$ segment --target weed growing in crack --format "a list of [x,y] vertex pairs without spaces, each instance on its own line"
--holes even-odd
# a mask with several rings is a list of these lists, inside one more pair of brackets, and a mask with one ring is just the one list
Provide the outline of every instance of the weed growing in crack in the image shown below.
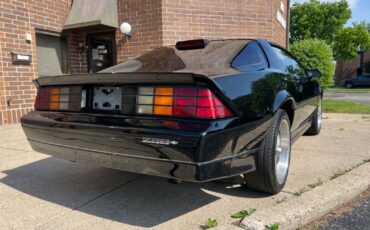
[[314,183],[307,185],[312,189],[319,186],[323,184],[323,182],[321,178],[317,178],[319,179]]
[[284,196],[283,198],[276,200],[276,203],[279,204],[287,201],[288,197]]
[[218,223],[216,219],[207,218],[209,219],[207,220],[206,224],[201,226],[201,229],[208,229],[212,228],[217,227]]
[[300,196],[304,193],[309,191],[311,189],[309,189],[305,186],[301,188],[295,192],[293,194],[297,196]]
[[350,168],[337,170],[330,178],[332,180],[338,178],[338,177],[343,175],[353,170],[366,163],[370,162],[370,159],[367,159],[351,167]]
[[248,216],[249,216],[255,212],[256,210],[255,208],[251,208],[247,210],[242,210],[238,212],[231,215],[232,218],[237,218],[242,219]]
[[265,230],[278,230],[279,228],[279,224],[277,223],[273,223],[273,224],[265,226]]

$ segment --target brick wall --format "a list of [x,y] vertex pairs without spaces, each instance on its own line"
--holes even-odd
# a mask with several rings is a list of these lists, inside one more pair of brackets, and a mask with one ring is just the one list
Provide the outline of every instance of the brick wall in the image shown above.
[[[286,48],[287,38],[286,32],[288,25],[288,21],[287,17],[288,11],[288,4],[287,0],[279,1],[281,0],[274,0],[274,6],[272,10],[272,14],[273,28],[273,35],[271,40],[276,43]],[[278,12],[279,11],[281,15],[282,15],[286,22],[286,26],[285,27],[277,20],[277,16]],[[283,3],[283,9],[281,9],[281,3]]]
[[[35,28],[50,31],[60,32],[64,23],[65,18],[68,13],[71,0],[60,0],[56,1],[50,0],[30,0],[26,1],[22,0],[9,0],[0,2],[0,73],[0,125],[17,123],[22,115],[32,110],[35,96],[35,90],[31,82],[31,80],[37,77],[37,61],[35,35]],[[31,65],[13,65],[11,61],[11,52],[22,54],[31,54],[33,59]],[[32,35],[32,41],[28,43],[25,39],[26,32]],[[7,103],[8,99],[12,101],[9,106]]]
[[129,57],[133,57],[163,45],[162,38],[162,11],[161,7],[163,0],[152,0],[148,1],[136,0],[118,0],[118,9],[119,25],[123,22],[129,22],[132,26],[132,31],[133,35],[131,39],[127,41],[124,37],[122,33],[118,30],[116,34],[117,58],[117,64]]
[[[205,0],[201,1],[193,0],[164,0],[162,4],[163,28],[163,41],[164,45],[173,45],[176,41],[183,40],[201,38],[217,39],[230,38],[262,38],[271,40],[285,47],[286,43],[286,31],[276,19],[276,15],[280,5],[280,0],[230,0],[226,1],[222,0]],[[287,0],[282,1],[287,7]],[[283,17],[286,17],[286,9]]]
[[[355,77],[357,73],[357,69],[359,66],[359,57],[355,57],[355,58],[349,61],[342,60],[338,60],[336,64],[336,69],[335,73],[336,79],[336,84],[340,84],[341,81],[345,79],[349,79]],[[364,58],[364,63],[370,61],[370,51],[368,52],[366,52]]]
[[67,37],[68,48],[69,56],[68,55],[69,61],[70,73],[73,74],[78,74],[87,73],[87,55],[86,51],[82,51],[78,48],[80,43],[85,45],[86,41],[86,33],[77,32],[75,31],[70,31],[72,32],[68,32]]

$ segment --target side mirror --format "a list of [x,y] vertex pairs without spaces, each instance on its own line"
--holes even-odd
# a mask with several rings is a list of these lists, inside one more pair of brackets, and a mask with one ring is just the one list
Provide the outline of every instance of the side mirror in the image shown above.
[[321,76],[321,72],[319,70],[315,69],[311,69],[307,71],[309,79],[310,78],[320,78]]

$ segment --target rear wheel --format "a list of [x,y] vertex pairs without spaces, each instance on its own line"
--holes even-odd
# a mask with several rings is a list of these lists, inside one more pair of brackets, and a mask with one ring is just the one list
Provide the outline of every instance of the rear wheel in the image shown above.
[[251,188],[268,193],[275,194],[281,191],[286,182],[289,169],[291,149],[291,143],[290,122],[287,113],[283,110],[278,110],[278,112],[274,115],[272,123],[267,132],[257,157],[256,158],[256,172],[245,174],[244,176],[246,185]]
[[313,135],[317,135],[319,134],[321,130],[322,118],[322,99],[320,98],[318,107],[316,109],[312,117],[312,121],[310,129],[307,130],[306,134]]

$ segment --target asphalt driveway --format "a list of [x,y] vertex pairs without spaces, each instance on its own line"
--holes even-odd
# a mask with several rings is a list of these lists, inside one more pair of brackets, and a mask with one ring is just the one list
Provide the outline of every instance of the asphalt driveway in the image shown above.
[[144,228],[167,229],[197,229],[209,218],[217,219],[220,226],[235,221],[229,215],[243,209],[254,208],[259,209],[271,207],[284,200],[292,198],[302,187],[315,182],[320,178],[325,182],[338,170],[348,168],[370,157],[368,145],[370,122],[370,116],[353,115],[325,114],[322,132],[319,136],[303,136],[294,145],[290,171],[286,187],[279,195],[267,196],[232,182],[214,182],[199,184],[185,182],[177,185],[168,183],[166,179],[129,173],[86,165],[82,165],[37,153],[31,150],[19,125],[0,127],[0,225],[2,229],[88,229],[92,228],[119,229],[140,229]]
[[343,101],[347,101],[357,103],[369,104],[370,106],[370,93],[364,92],[326,92],[328,91],[324,92],[324,98],[327,99],[339,100]]

